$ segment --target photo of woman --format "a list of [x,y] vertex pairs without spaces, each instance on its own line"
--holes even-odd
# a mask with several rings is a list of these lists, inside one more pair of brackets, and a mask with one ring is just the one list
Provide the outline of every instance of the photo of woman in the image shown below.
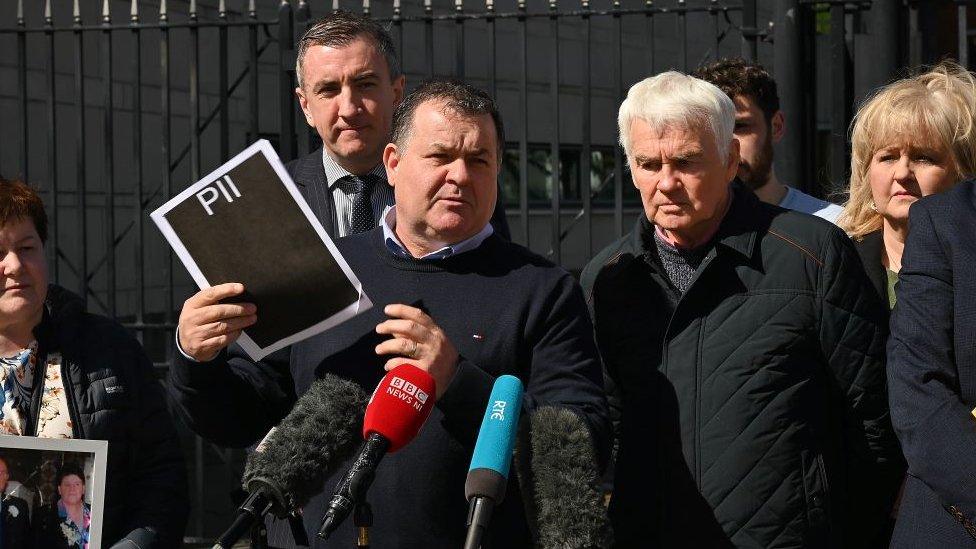
[[35,547],[42,547],[54,549],[89,549],[89,533],[91,521],[91,506],[85,500],[85,475],[80,467],[70,462],[63,465],[57,476],[57,484],[58,499],[42,507],[37,511],[34,522],[34,531]]

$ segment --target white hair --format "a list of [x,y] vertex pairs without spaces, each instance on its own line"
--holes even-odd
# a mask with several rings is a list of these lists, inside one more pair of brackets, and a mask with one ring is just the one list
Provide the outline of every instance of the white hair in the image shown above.
[[671,126],[691,130],[709,130],[714,137],[720,157],[724,159],[728,152],[733,137],[735,108],[730,98],[716,86],[703,80],[675,71],[669,71],[642,80],[631,87],[619,110],[618,118],[619,140],[626,154],[630,155],[630,132],[633,121],[638,118],[650,125],[652,129],[659,132]]

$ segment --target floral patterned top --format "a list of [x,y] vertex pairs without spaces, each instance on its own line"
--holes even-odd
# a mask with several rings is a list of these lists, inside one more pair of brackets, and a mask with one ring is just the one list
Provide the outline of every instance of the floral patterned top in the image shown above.
[[0,357],[0,388],[2,388],[2,403],[0,403],[0,433],[19,435],[23,434],[26,424],[26,415],[30,405],[31,391],[34,378],[34,370],[36,359],[36,341],[26,348],[8,357]]
[[[0,357],[0,387],[2,387],[2,406],[0,406],[0,434],[22,435],[26,427],[34,381],[37,345],[36,340],[26,348],[9,357]],[[41,405],[36,432],[36,436],[46,438],[73,438],[72,424],[67,404],[67,397],[61,376],[62,356],[58,353],[50,353],[46,361]]]
[[87,503],[83,503],[83,524],[80,526],[76,524],[69,518],[67,510],[62,501],[58,501],[57,505],[58,515],[61,520],[60,526],[61,532],[70,548],[85,549],[89,549],[89,536],[91,519],[90,514],[90,505]]

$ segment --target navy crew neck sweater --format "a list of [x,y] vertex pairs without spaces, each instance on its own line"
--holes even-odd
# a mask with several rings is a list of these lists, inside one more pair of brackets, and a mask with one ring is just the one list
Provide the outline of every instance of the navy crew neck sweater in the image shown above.
[[[337,245],[375,306],[349,321],[254,364],[236,345],[209,364],[178,360],[171,374],[170,390],[178,412],[194,430],[206,438],[228,445],[252,445],[283,417],[313,380],[331,372],[353,380],[371,392],[384,373],[383,365],[389,357],[377,357],[373,350],[384,337],[375,333],[375,326],[384,320],[383,306],[399,302],[424,309],[450,338],[460,354],[458,371],[418,436],[405,448],[383,459],[368,495],[375,518],[371,534],[372,548],[398,547],[455,548],[463,545],[467,509],[463,486],[480,423],[494,379],[501,374],[517,375],[525,384],[524,409],[528,412],[541,405],[565,406],[587,420],[601,454],[606,456],[610,429],[599,361],[582,292],[570,274],[525,249],[493,235],[474,250],[436,261],[397,257],[384,246],[380,229],[338,240]],[[505,501],[493,514],[486,547],[531,547],[532,542],[514,470]],[[329,478],[323,492],[305,506],[305,524],[315,547],[349,547],[356,539],[351,518],[326,543],[313,537],[337,478]],[[272,525],[269,542],[277,546],[292,546],[286,523]],[[340,477],[349,466],[345,464],[332,477]]]

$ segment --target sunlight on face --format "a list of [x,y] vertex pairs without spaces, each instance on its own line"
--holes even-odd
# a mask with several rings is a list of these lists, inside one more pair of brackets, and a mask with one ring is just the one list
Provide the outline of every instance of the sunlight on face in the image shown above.
[[647,218],[666,232],[673,232],[681,238],[694,241],[699,236],[714,227],[724,213],[729,194],[729,184],[738,170],[738,153],[737,142],[733,140],[727,157],[721,157],[710,131],[669,126],[660,131],[653,129],[647,122],[636,118],[631,125],[631,155],[629,159],[634,183],[640,193]]
[[380,162],[383,149],[389,138],[394,107],[402,100],[404,77],[391,78],[385,58],[374,43],[364,38],[358,38],[341,47],[313,46],[308,49],[303,63],[304,87],[295,89],[307,123],[316,129],[330,155],[347,169],[368,170]]
[[958,181],[950,154],[944,147],[934,144],[914,143],[905,139],[899,139],[887,146],[882,147],[873,154],[868,169],[868,179],[876,209],[879,214],[893,223],[900,224],[907,222],[910,206],[920,198],[948,190]]
[[494,122],[489,115],[470,116],[446,110],[441,101],[429,101],[418,106],[414,113],[409,134],[402,146],[388,144],[385,157],[389,179],[395,190],[398,235],[401,229],[410,231],[425,240],[449,244],[459,242],[477,234],[490,220],[497,198],[498,154]]

